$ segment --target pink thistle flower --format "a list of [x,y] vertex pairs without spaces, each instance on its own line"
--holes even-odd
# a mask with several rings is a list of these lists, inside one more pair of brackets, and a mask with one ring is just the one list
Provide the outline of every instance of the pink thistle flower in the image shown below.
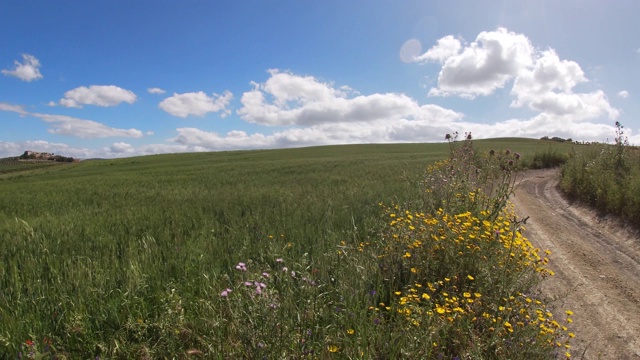
[[278,258],[277,257],[276,262],[281,263],[283,262],[283,259],[282,258]]
[[270,277],[270,274],[266,272],[264,272],[263,271],[262,276],[268,278]]
[[232,291],[233,290],[228,288],[226,289],[225,290],[221,292],[220,296],[223,297],[228,297],[228,296]]

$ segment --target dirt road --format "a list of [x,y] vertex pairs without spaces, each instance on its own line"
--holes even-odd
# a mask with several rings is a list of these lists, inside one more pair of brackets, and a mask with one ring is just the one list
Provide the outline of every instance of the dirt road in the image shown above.
[[559,309],[570,309],[574,312],[571,330],[577,335],[572,344],[572,359],[640,359],[640,237],[626,230],[614,221],[602,219],[593,211],[566,201],[557,189],[559,170],[537,170],[524,173],[513,198],[517,213],[522,217],[531,216],[527,222],[525,236],[538,248],[551,250],[549,266],[556,274],[546,279],[542,286],[543,292],[554,300]]

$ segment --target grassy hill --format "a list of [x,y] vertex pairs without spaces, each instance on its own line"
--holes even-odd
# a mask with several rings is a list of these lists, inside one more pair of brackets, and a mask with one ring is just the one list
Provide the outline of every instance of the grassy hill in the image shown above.
[[[221,321],[218,305],[220,290],[232,284],[235,277],[226,273],[240,262],[250,261],[275,266],[274,255],[290,259],[302,272],[320,268],[317,278],[338,279],[337,266],[322,266],[328,254],[335,253],[338,244],[367,242],[379,228],[381,212],[378,203],[406,203],[423,194],[415,194],[428,165],[449,157],[449,144],[436,144],[347,145],[274,150],[176,154],[81,162],[27,171],[3,173],[0,165],[0,231],[3,247],[0,257],[0,341],[9,356],[14,356],[28,338],[57,343],[59,353],[82,358],[99,354],[125,358],[146,352],[156,354],[188,351],[183,346],[199,346],[220,336],[217,321]],[[521,153],[524,160],[544,151],[567,152],[572,145],[528,139],[507,138],[473,141],[480,154],[507,149]]]
[[[353,220],[361,221],[377,210],[373,205],[394,198],[401,202],[413,193],[407,182],[418,182],[426,165],[448,156],[449,145],[441,144],[352,145],[315,147],[295,149],[159,155],[84,162],[46,168],[40,171],[20,172],[0,176],[0,223],[12,222],[19,218],[42,231],[57,237],[61,226],[73,241],[79,241],[74,231],[80,231],[87,238],[135,238],[146,234],[161,238],[189,238],[198,234],[239,228],[244,233],[250,228],[272,233],[285,232],[295,235],[304,245],[317,235],[335,229],[349,229]],[[567,145],[527,139],[505,138],[474,142],[479,151],[510,149],[521,152],[525,156],[551,147],[569,149]]]

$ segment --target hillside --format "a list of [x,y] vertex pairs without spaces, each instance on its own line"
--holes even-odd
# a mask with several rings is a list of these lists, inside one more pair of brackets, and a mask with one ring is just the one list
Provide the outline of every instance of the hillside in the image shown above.
[[[430,199],[420,189],[429,180],[424,170],[449,157],[450,144],[431,144],[354,145],[293,149],[157,155],[76,163],[17,173],[0,174],[0,233],[4,234],[4,250],[0,258],[0,280],[5,286],[0,298],[0,338],[14,356],[25,341],[52,342],[70,358],[94,358],[97,352],[107,357],[132,358],[136,354],[184,354],[195,349],[209,355],[232,352],[241,358],[279,348],[302,356],[311,346],[322,356],[341,349],[357,356],[360,345],[371,355],[403,350],[386,346],[402,339],[402,346],[424,352],[432,347],[418,346],[400,331],[388,332],[391,328],[374,326],[388,315],[372,318],[369,309],[396,301],[396,296],[386,286],[375,255],[364,250],[386,247],[380,240],[384,205],[399,204],[420,208]],[[522,161],[542,150],[569,151],[570,145],[536,140],[512,138],[474,141],[476,149],[484,158],[493,153],[520,152]],[[271,275],[270,285],[281,284],[277,303],[252,301],[249,293],[242,311],[223,299],[231,293],[242,295],[243,284]],[[475,283],[485,283],[478,306],[492,298],[490,271],[477,271]],[[293,351],[272,333],[276,323],[287,324],[286,337],[295,344]],[[282,274],[281,260],[292,273],[287,278],[296,283],[272,282]],[[254,340],[260,335],[272,348],[262,349]],[[242,314],[258,312],[262,315],[247,322]],[[454,350],[444,347],[436,349],[444,354]],[[258,273],[238,273],[245,267]],[[474,331],[470,336],[484,336],[484,331]],[[483,267],[483,260],[468,263]],[[500,227],[512,227],[504,221]]]

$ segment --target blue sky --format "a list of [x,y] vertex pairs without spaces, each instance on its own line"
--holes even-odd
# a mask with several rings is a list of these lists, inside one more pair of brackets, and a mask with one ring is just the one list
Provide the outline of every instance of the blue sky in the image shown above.
[[421,142],[441,141],[448,132],[472,132],[475,138],[560,136],[586,141],[611,141],[615,135],[613,123],[621,121],[632,143],[640,144],[640,105],[640,41],[636,16],[640,11],[640,2],[630,1],[342,1],[167,1],[3,1],[0,7],[0,157],[15,156],[26,150],[43,151],[82,158],[121,157],[161,153],[295,147],[331,144]]

